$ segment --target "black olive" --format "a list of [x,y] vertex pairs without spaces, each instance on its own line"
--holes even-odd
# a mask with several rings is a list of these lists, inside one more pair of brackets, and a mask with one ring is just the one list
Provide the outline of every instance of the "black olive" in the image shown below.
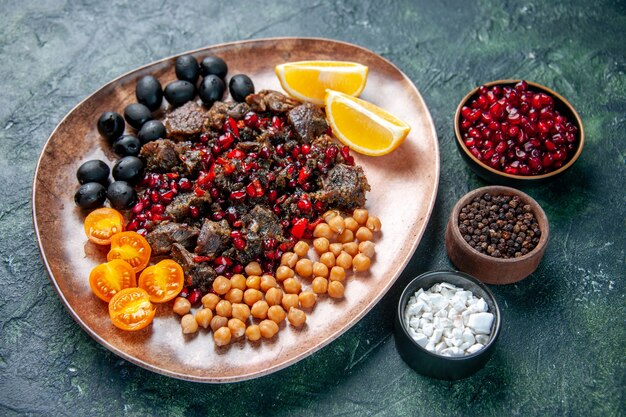
[[117,140],[113,144],[113,149],[118,155],[123,156],[138,156],[141,149],[141,142],[137,137],[129,135],[124,135]]
[[220,100],[223,96],[225,89],[225,84],[222,79],[215,75],[206,75],[199,87],[199,96],[206,105],[210,107],[216,101]]
[[113,167],[112,174],[113,172],[113,178],[117,181],[125,181],[131,183],[135,183],[139,181],[142,177],[143,170],[144,166],[143,162],[138,158],[134,156],[127,156],[118,160]]
[[103,112],[98,121],[97,126],[99,132],[103,137],[112,142],[118,138],[123,134],[125,127],[124,120],[120,114],[113,112]]
[[149,109],[145,105],[138,103],[132,103],[127,106],[124,110],[124,117],[127,123],[137,130],[140,130],[144,123],[153,118]]
[[238,102],[243,102],[248,95],[254,93],[254,86],[252,81],[247,75],[241,74],[237,74],[230,79],[229,86],[230,93],[233,99]]
[[201,75],[205,77],[208,75],[215,75],[220,78],[224,79],[228,71],[228,67],[224,60],[216,56],[206,56],[202,61],[200,65],[200,69]]
[[132,207],[137,200],[137,196],[136,192],[133,187],[124,181],[115,181],[110,185],[106,191],[106,194],[112,207],[119,210],[123,210]]
[[74,197],[75,203],[80,207],[84,209],[91,209],[102,206],[106,198],[106,189],[102,184],[95,182],[89,182],[80,186]]
[[110,172],[108,165],[104,162],[100,160],[89,160],[80,166],[77,171],[77,178],[80,184],[83,184],[93,182],[100,183],[104,185],[108,185],[108,179]]
[[163,90],[159,81],[154,76],[144,76],[136,83],[136,97],[138,102],[146,106],[149,110],[154,111],[158,109],[161,105],[163,94]]
[[175,62],[175,71],[176,75],[179,80],[183,80],[195,84],[198,79],[200,70],[198,64],[196,60],[193,56],[189,55],[184,55],[177,58]]
[[143,125],[138,134],[138,137],[142,144],[155,140],[166,137],[166,129],[160,121],[156,120],[150,120]]
[[172,106],[177,107],[193,99],[196,93],[194,84],[187,81],[182,80],[178,80],[170,83],[166,86],[164,91],[164,95],[167,100]]

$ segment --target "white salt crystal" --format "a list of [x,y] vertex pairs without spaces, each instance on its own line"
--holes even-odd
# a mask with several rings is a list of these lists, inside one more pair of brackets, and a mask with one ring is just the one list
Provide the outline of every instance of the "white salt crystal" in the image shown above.
[[435,352],[437,353],[441,353],[442,350],[446,348],[446,346],[444,342],[439,342],[435,347]]
[[409,326],[416,329],[419,328],[420,320],[417,316],[413,317],[409,320]]
[[490,338],[486,335],[476,335],[476,337],[475,338],[477,343],[480,344],[484,345],[488,343],[489,339]]
[[428,324],[424,326],[422,330],[423,330],[423,334],[427,336],[427,337],[431,337],[433,334],[433,326],[430,324]]
[[464,342],[470,343],[470,345],[475,343],[475,337],[469,329],[466,329],[462,334],[462,338]]
[[465,342],[459,346],[462,350],[466,351],[471,345],[472,347],[472,343],[466,342]]
[[472,354],[477,352],[483,348],[484,346],[484,345],[480,343],[476,343],[467,349],[466,351],[468,354]]
[[409,305],[406,312],[412,316],[417,316],[425,306],[425,302],[419,301],[417,302]]
[[435,350],[435,345],[432,343],[430,342],[426,344],[425,349],[429,351],[434,352]]
[[434,329],[432,336],[429,339],[429,341],[436,343],[437,343],[441,340],[443,332],[441,329]]
[[477,307],[481,309],[479,311],[483,312],[487,312],[488,310],[488,306],[484,299],[482,298],[480,298],[476,303]]
[[472,314],[469,316],[468,327],[473,329],[475,333],[484,334],[490,334],[491,330],[491,326],[493,322],[494,317],[492,313],[479,312],[479,313]]
[[421,347],[425,347],[428,343],[428,339],[425,335],[421,334],[415,334],[417,335],[413,336],[414,341],[420,345]]

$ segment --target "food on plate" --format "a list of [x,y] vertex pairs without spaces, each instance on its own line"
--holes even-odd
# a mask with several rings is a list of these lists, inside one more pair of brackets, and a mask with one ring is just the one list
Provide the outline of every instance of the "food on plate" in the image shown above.
[[172,82],[171,82],[165,87],[164,91],[164,95],[169,104],[175,107],[181,106],[189,101],[193,100],[196,93],[196,89],[195,85],[187,81],[183,80],[177,80]]
[[163,90],[160,82],[153,76],[148,75],[138,79],[136,86],[136,97],[138,102],[146,106],[151,111],[155,111],[159,109],[161,105],[163,96]]
[[169,259],[165,259],[154,265],[146,267],[141,273],[138,283],[138,286],[146,291],[149,295],[151,303],[163,303],[171,300],[178,296],[184,285],[184,274],[181,266],[174,261]]
[[205,76],[199,87],[198,94],[203,103],[208,106],[212,106],[215,102],[220,100],[223,96],[226,88],[224,81],[216,75],[210,74]]
[[481,86],[475,98],[461,109],[460,128],[464,144],[474,157],[490,167],[507,174],[528,176],[549,173],[561,167],[573,157],[578,147],[578,129],[574,123],[556,109],[553,97],[543,92],[533,91],[526,81],[522,81],[513,86],[494,85],[490,87]]
[[407,136],[410,130],[410,126],[384,110],[368,102],[337,91],[327,90],[325,98],[326,114],[333,132],[338,139],[353,150],[366,155],[377,156],[388,154],[399,146]]
[[130,184],[135,184],[142,178],[143,174],[144,164],[138,157],[132,156],[126,156],[121,158],[114,164],[112,172],[113,178],[117,181],[124,181]]
[[287,93],[301,101],[310,102],[323,107],[326,89],[330,89],[354,96],[359,96],[363,90],[367,81],[368,67],[357,63],[340,61],[301,61],[287,63],[276,66],[275,71],[283,88]]
[[120,156],[135,156],[139,155],[142,143],[137,137],[130,135],[124,135],[119,138],[113,143],[113,148],[114,152]]
[[224,80],[228,71],[228,67],[226,63],[222,58],[215,56],[207,56],[201,61],[200,66],[200,71],[202,76],[206,77],[210,75],[214,75]]
[[166,136],[166,130],[164,124],[157,120],[150,120],[143,124],[141,128],[138,133],[138,137],[139,141],[143,144]]
[[113,296],[109,303],[108,309],[111,320],[114,325],[122,330],[133,331],[142,329],[151,324],[156,313],[156,309],[150,301],[148,293],[143,289],[134,287],[123,289]]
[[140,103],[132,103],[125,107],[124,112],[124,118],[127,123],[136,130],[140,130],[144,123],[148,121],[153,119],[151,112],[146,106]]
[[191,55],[183,55],[178,57],[175,61],[175,73],[178,79],[190,82],[190,83],[195,84],[199,77],[200,73],[200,69],[196,58]]
[[108,165],[104,162],[100,160],[89,160],[84,163],[78,168],[77,173],[77,178],[80,184],[86,184],[84,183],[94,182],[99,183],[103,185],[108,185],[108,181],[110,172]]
[[111,247],[106,260],[120,259],[129,263],[136,273],[140,272],[149,264],[151,253],[151,247],[144,237],[133,231],[126,231],[112,235],[111,242]]
[[[135,190],[131,185],[124,181],[116,181],[111,183],[106,190],[106,195],[112,207],[119,210],[123,210],[128,209],[134,206],[137,200],[137,195]],[[102,199],[97,206],[102,205],[105,199]]]
[[114,295],[127,288],[136,287],[136,275],[134,270],[127,262],[117,259],[96,266],[91,272],[89,278],[89,282],[91,290],[97,297],[108,303]]
[[254,85],[252,81],[247,75],[243,74],[238,74],[233,76],[230,80],[229,85],[229,90],[232,98],[237,102],[244,102],[247,96],[254,93],[255,91]]
[[123,134],[125,128],[125,124],[124,120],[121,115],[115,112],[104,112],[98,120],[97,124],[97,128],[100,135],[112,143]]
[[88,214],[84,222],[84,229],[88,240],[99,245],[110,245],[112,236],[123,231],[124,229],[124,219],[121,213],[116,210],[109,208],[99,208]]
[[74,199],[75,203],[81,208],[86,209],[93,209],[102,206],[107,196],[106,188],[101,184],[96,182],[89,182],[81,185],[75,194]]

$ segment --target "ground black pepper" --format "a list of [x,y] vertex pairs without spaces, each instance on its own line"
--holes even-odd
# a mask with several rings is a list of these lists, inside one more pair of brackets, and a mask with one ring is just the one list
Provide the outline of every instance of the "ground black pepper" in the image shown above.
[[530,205],[524,203],[518,195],[493,195],[486,193],[481,196],[475,197],[469,204],[462,208],[459,214],[459,229],[465,241],[476,251],[498,258],[514,258],[523,256],[531,252],[537,245],[541,235],[541,231]]

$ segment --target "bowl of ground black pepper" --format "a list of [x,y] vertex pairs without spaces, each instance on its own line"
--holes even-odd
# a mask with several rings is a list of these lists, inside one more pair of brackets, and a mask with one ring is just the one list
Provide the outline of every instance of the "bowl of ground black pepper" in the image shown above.
[[509,284],[522,280],[534,272],[541,261],[547,245],[549,236],[549,223],[544,211],[532,197],[516,189],[502,186],[488,186],[471,191],[460,199],[452,210],[446,230],[445,242],[449,258],[459,270],[474,276],[487,284]]

